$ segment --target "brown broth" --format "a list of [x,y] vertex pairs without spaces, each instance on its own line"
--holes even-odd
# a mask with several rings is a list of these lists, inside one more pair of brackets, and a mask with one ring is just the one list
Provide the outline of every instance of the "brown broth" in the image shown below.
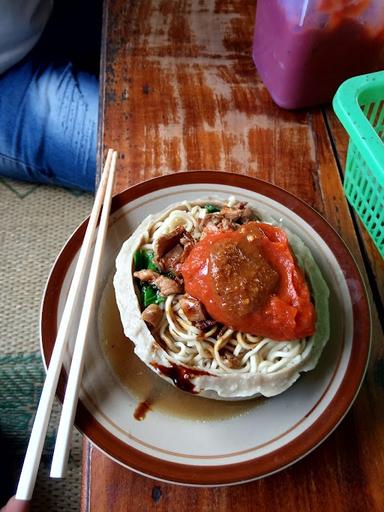
[[245,414],[263,402],[262,398],[238,401],[221,401],[202,398],[181,390],[171,385],[146,366],[134,353],[133,344],[123,333],[119,312],[116,303],[111,277],[103,292],[100,303],[99,316],[99,338],[101,342],[103,351],[111,367],[121,383],[137,400],[138,408],[141,403],[151,404],[148,413],[153,410],[174,416],[195,420],[206,421],[219,420]]

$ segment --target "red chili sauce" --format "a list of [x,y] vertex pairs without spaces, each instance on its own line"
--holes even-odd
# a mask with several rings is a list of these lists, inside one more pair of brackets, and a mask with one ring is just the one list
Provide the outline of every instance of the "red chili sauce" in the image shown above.
[[281,341],[301,338],[312,335],[315,330],[316,313],[310,297],[310,292],[303,273],[299,268],[289,247],[287,237],[282,229],[264,223],[250,222],[236,231],[225,231],[209,234],[195,245],[181,268],[186,292],[201,301],[213,319],[236,330]]

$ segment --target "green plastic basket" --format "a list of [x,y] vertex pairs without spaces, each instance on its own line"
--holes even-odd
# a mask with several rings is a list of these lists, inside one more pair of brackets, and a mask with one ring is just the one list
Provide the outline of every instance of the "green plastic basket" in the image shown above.
[[350,136],[344,181],[344,189],[347,199],[356,211],[378,249],[382,257],[384,257],[384,70],[376,73],[354,77],[344,82],[339,88],[333,100],[333,105],[335,112]]

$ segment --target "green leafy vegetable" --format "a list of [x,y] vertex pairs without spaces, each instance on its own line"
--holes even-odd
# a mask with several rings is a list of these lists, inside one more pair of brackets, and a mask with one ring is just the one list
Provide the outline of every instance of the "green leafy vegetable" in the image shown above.
[[153,260],[154,256],[154,252],[149,250],[146,251],[147,264],[147,268],[155,271],[160,272],[160,270],[154,262]]
[[165,297],[164,297],[158,292],[157,291],[156,304],[160,304],[165,302]]
[[133,255],[134,269],[136,271],[142,270],[142,269],[146,268],[145,252],[142,250],[138,249]]
[[207,204],[204,206],[207,211],[207,213],[213,213],[220,212],[220,208],[219,208],[216,206],[211,204]]
[[138,249],[134,254],[133,258],[134,264],[134,270],[137,271],[144,269],[148,269],[160,272],[159,268],[156,265],[153,260],[154,256],[154,252],[150,250]]
[[164,297],[160,295],[159,291],[155,286],[147,284],[143,284],[141,287],[141,297],[144,308],[145,308],[151,304],[159,304],[164,302],[165,298]]
[[151,304],[155,303],[156,297],[156,292],[152,286],[142,286],[142,299],[144,308],[145,308]]

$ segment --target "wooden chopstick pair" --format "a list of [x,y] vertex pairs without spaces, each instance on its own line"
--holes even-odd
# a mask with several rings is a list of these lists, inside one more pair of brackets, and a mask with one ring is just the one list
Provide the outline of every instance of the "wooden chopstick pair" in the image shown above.
[[82,376],[87,332],[90,317],[93,307],[98,272],[108,225],[117,157],[117,152],[109,149],[82,245],[61,320],[34,422],[16,493],[16,500],[30,501],[32,496],[47,430],[56,389],[63,361],[64,352],[68,339],[69,330],[75,308],[79,301],[79,293],[90,258],[101,207],[102,209],[83,305],[78,327],[76,339],[56,441],[50,476],[56,478],[62,478],[65,473],[70,445],[72,428],[77,405],[79,389]]

